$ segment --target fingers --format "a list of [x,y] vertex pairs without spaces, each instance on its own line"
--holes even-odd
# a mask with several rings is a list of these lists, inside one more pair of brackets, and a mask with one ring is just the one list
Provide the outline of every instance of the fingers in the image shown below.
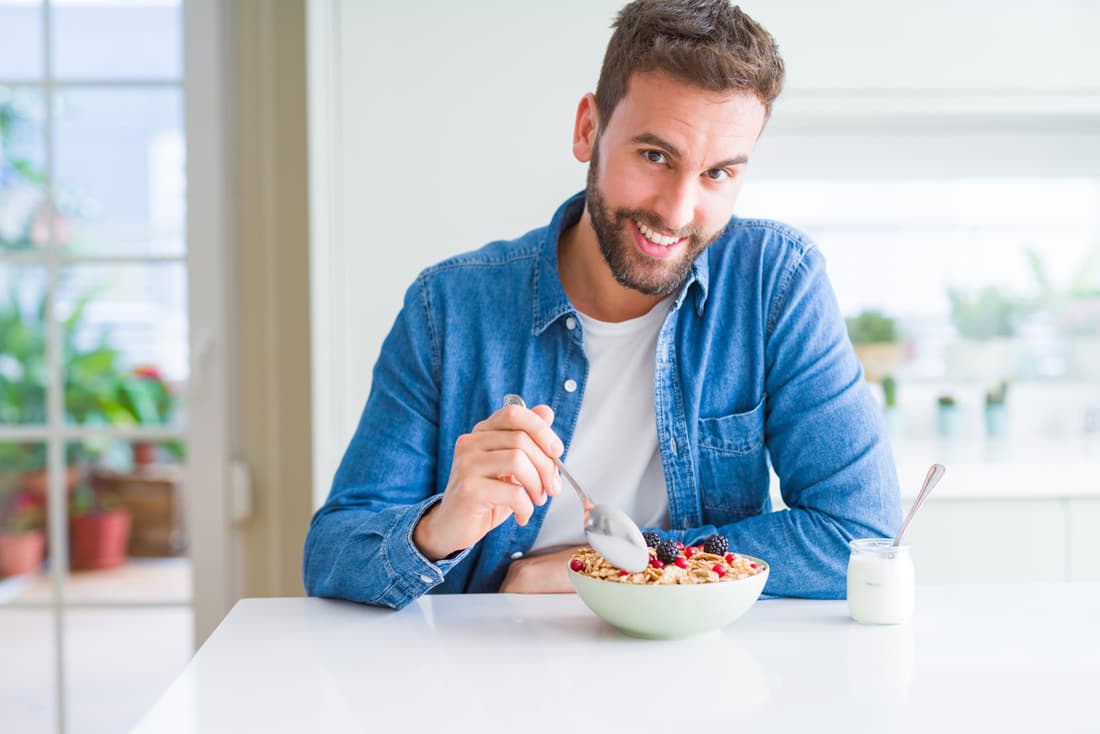
[[535,410],[512,405],[499,409],[488,418],[474,426],[474,432],[499,430],[522,431],[527,433],[543,453],[552,457],[558,457],[565,451],[561,441],[550,427],[553,417],[553,411],[547,406],[536,406]]
[[414,531],[414,540],[421,549],[441,558],[457,549],[468,547],[512,515],[520,526],[527,525],[534,512],[535,505],[544,505],[548,495],[556,495],[560,489],[560,478],[552,458],[560,456],[564,449],[561,441],[550,427],[555,415],[549,406],[541,405],[529,410],[515,405],[502,408],[456,440],[450,478],[437,510],[426,514]]
[[493,505],[510,509],[516,520],[520,526],[526,526],[534,512],[534,506],[524,488],[502,480],[486,479],[483,484],[485,500]]
[[456,445],[456,461],[463,476],[482,476],[496,478],[512,477],[527,490],[532,502],[539,505],[545,503],[545,494],[556,495],[560,487],[560,479],[553,463],[524,431],[478,431],[461,437]]
[[555,415],[553,410],[548,405],[538,405],[531,408],[531,411],[537,414],[545,422],[547,426],[552,426]]

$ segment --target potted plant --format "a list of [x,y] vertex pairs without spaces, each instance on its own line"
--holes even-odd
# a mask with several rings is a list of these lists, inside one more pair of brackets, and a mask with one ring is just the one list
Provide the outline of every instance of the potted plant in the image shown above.
[[105,569],[119,566],[125,562],[132,515],[113,498],[104,492],[97,492],[90,482],[84,481],[74,491],[70,507],[69,525],[70,569],[75,570]]
[[985,397],[984,418],[987,436],[991,438],[998,438],[1003,436],[1007,433],[1008,421],[1008,415],[1006,405],[1008,382],[1001,382],[998,386],[986,392]]
[[884,402],[884,417],[888,431],[893,435],[900,433],[900,421],[901,417],[900,410],[897,403],[897,382],[895,377],[891,375],[887,375],[882,380],[882,386]]
[[961,339],[948,345],[945,353],[948,376],[954,379],[1002,380],[1015,375],[1018,356],[1018,349],[1014,339],[1017,321],[1026,309],[1022,303],[1004,295],[995,287],[986,287],[974,293],[952,288],[947,291],[951,306],[951,318]]
[[904,355],[904,351],[896,321],[878,310],[869,309],[861,312],[856,316],[845,319],[849,338],[862,365],[867,381],[879,381],[896,370]]
[[[176,406],[176,395],[159,368],[153,365],[143,365],[132,370],[120,384],[119,399],[128,416],[128,421],[138,425],[167,425],[172,419]],[[153,464],[156,458],[157,443],[147,441],[134,441],[131,445],[134,467],[145,467]],[[165,442],[164,446],[178,459],[181,453],[176,442]]]
[[961,412],[953,396],[944,394],[937,398],[937,433],[944,438],[951,438],[956,436],[960,433],[961,425]]
[[[18,284],[14,284],[0,303],[0,343],[4,348],[0,361],[0,424],[20,425],[45,423],[47,382],[46,355],[46,302],[44,293],[31,308],[27,307]],[[89,348],[77,339],[90,295],[78,300],[72,311],[61,323],[61,334],[64,374],[63,385],[66,420],[73,423],[117,423],[127,414],[119,399],[120,371],[118,367],[119,352],[107,343],[105,335]],[[46,447],[43,443],[0,444],[0,465],[19,476],[20,485],[44,496],[46,483]],[[82,466],[88,457],[89,447],[80,441],[66,444],[67,485],[70,490],[83,472]]]
[[10,494],[0,514],[0,578],[16,575],[34,573],[40,569],[44,559],[46,543],[44,513],[42,499],[25,490],[19,490]]

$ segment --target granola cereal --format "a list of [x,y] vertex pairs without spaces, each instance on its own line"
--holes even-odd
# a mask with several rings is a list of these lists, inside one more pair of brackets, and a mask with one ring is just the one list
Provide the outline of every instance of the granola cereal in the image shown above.
[[655,585],[699,584],[740,580],[759,574],[767,567],[760,562],[729,552],[722,554],[706,552],[705,544],[680,549],[675,561],[666,563],[659,559],[655,548],[650,546],[650,564],[643,571],[631,573],[612,565],[593,549],[589,547],[581,548],[571,559],[570,568],[576,572],[594,578],[618,583]]

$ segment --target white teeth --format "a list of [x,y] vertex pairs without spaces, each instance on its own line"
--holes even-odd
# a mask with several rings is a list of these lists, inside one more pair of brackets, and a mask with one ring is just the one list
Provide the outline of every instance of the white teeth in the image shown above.
[[662,235],[655,232],[642,223],[635,220],[635,222],[644,236],[650,241],[661,246],[667,247],[678,242],[680,238]]

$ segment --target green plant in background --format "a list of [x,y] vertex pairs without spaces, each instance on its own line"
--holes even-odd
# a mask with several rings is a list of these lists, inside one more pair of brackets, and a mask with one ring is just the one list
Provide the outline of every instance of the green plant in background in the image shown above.
[[120,384],[120,400],[135,424],[142,425],[164,425],[170,422],[176,407],[176,398],[171,388],[165,380],[159,368],[153,365],[146,365],[134,368]]
[[1006,403],[1008,384],[1007,382],[1000,382],[997,386],[986,392],[985,397],[985,404],[988,406],[1002,406]]
[[[164,403],[157,398],[157,388],[149,386],[147,378],[120,368],[120,352],[110,344],[105,332],[88,348],[79,337],[85,313],[92,296],[86,295],[78,299],[71,313],[61,323],[64,404],[67,422],[89,425],[142,423],[150,411],[160,411]],[[40,424],[46,422],[47,367],[46,298],[42,295],[33,309],[23,308],[17,288],[13,286],[0,306],[0,344],[5,345],[0,360],[0,424]],[[7,472],[22,473],[42,470],[46,464],[46,448],[42,443],[24,444],[0,444],[0,468]],[[97,448],[88,444],[70,443],[66,446],[66,462],[72,466]]]
[[90,479],[85,478],[75,485],[69,499],[69,517],[80,517],[112,511],[123,507],[123,503],[115,493],[97,490]]
[[9,496],[0,513],[0,531],[13,534],[31,532],[43,529],[45,525],[45,512],[41,498],[37,498],[28,492],[15,492]]
[[956,405],[956,401],[954,397],[950,395],[942,395],[937,398],[937,403],[940,408],[948,409],[953,407]]
[[891,408],[896,407],[897,403],[897,380],[892,376],[885,376],[882,381],[882,386],[885,405]]
[[988,286],[975,293],[949,287],[948,295],[951,306],[951,317],[961,337],[977,340],[987,340],[1000,337],[1010,337],[1014,335],[1017,320],[1031,309],[1020,301],[1004,296],[996,287]]
[[1063,333],[1078,336],[1100,336],[1100,243],[1096,243],[1087,254],[1084,260],[1074,271],[1074,276],[1065,288],[1058,288],[1049,276],[1040,254],[1032,247],[1027,247],[1026,252],[1037,290],[1036,307],[1051,313]]
[[846,324],[849,337],[853,344],[894,343],[900,341],[900,335],[894,319],[877,310],[869,309],[861,312],[856,316],[846,319]]
[[[177,409],[177,397],[171,386],[164,378],[159,368],[153,365],[145,365],[136,368],[129,373],[120,385],[119,397],[131,420],[138,425],[165,425],[171,422]],[[184,450],[181,442],[173,440],[158,442],[177,462],[184,458]]]

